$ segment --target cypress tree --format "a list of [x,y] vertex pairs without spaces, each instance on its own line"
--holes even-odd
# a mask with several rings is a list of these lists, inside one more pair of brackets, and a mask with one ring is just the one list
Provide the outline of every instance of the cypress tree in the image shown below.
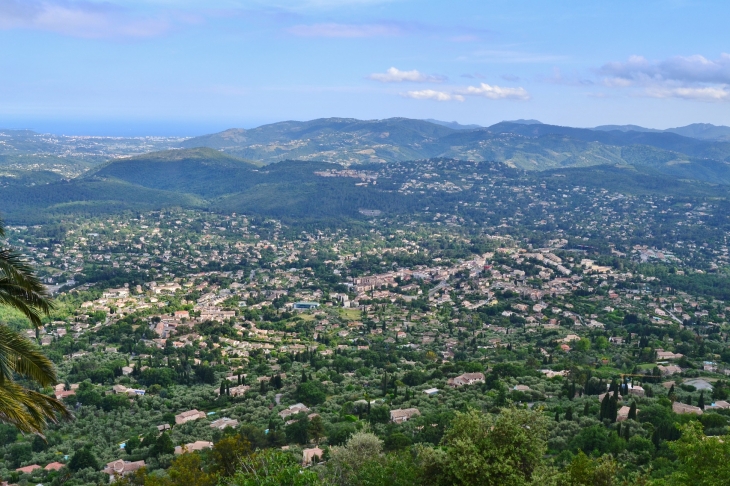
[[590,410],[590,404],[587,402],[585,402],[584,407],[583,416],[587,416],[589,414]]
[[220,395],[224,395],[225,393],[225,380],[222,380],[220,385],[219,394]]
[[636,403],[634,402],[632,402],[628,415],[628,419],[635,420],[637,419],[637,414]]
[[704,410],[705,406],[704,393],[704,391],[702,391],[699,398],[697,407],[698,406],[700,409]]
[[559,412],[556,411],[555,416],[555,420],[556,422],[560,422],[560,416]]
[[599,419],[602,420],[606,418],[609,418],[610,399],[610,395],[611,394],[607,393],[601,402],[601,405]]
[[572,421],[573,417],[573,409],[572,407],[568,407],[565,414],[565,420]]
[[618,437],[622,437],[622,433],[621,426],[622,426],[621,422],[619,422],[617,423],[617,427],[616,429]]
[[609,401],[609,417],[608,417],[611,421],[612,422],[616,422],[618,411],[618,402],[617,391],[611,398]]

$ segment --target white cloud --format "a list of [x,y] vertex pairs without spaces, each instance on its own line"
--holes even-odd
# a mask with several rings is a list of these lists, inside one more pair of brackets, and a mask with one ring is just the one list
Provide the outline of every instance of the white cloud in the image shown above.
[[724,87],[705,87],[693,88],[689,87],[681,88],[668,88],[655,87],[646,89],[646,95],[650,97],[661,98],[679,98],[688,100],[709,102],[726,101],[730,101],[730,90]]
[[0,29],[29,29],[47,31],[82,38],[103,38],[124,37],[141,38],[159,35],[169,29],[169,23],[163,19],[153,18],[132,17],[122,8],[106,3],[101,4],[88,2],[49,0],[0,0]]
[[495,100],[500,99],[523,100],[530,100],[530,95],[523,87],[513,88],[507,88],[494,85],[490,85],[482,82],[479,86],[469,86],[456,92],[458,94],[469,96],[480,96]]
[[416,70],[406,71],[402,71],[394,67],[390,67],[385,73],[373,73],[368,76],[369,79],[386,83],[399,82],[434,82],[436,83],[444,81],[447,77],[436,75],[427,75]]
[[297,36],[306,37],[345,38],[358,38],[395,36],[403,34],[403,29],[399,26],[395,24],[353,24],[331,23],[319,23],[308,25],[297,25],[286,29],[289,33]]
[[490,85],[482,83],[478,86],[470,86],[454,90],[450,92],[431,90],[410,91],[402,95],[414,99],[427,99],[439,101],[464,101],[467,96],[482,97],[494,100],[530,100],[530,95],[523,87],[515,88],[506,88],[494,85]]
[[464,101],[464,97],[460,95],[435,90],[425,89],[427,90],[411,91],[406,92],[401,96],[421,100],[450,101],[457,101],[461,102]]
[[652,61],[640,56],[632,56],[625,62],[610,62],[598,69],[598,73],[605,76],[602,81],[606,87],[624,89],[629,89],[632,95],[659,98],[675,98],[695,101],[714,102],[730,101],[730,54],[724,53],[713,60],[700,55],[684,56],[676,56],[660,61]]
[[715,83],[730,84],[730,54],[722,53],[718,59],[710,60],[701,55],[683,56],[675,56],[662,61],[650,61],[641,56],[631,56],[627,62],[611,62],[606,64],[599,69],[600,73],[610,77],[633,81],[640,83],[673,81],[687,83]]

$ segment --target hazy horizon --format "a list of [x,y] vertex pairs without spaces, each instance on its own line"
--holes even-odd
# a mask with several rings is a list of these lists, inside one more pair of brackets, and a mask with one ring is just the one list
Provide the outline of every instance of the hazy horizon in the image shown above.
[[[45,133],[63,136],[122,137],[176,137],[187,138],[216,133],[235,128],[249,129],[280,122],[289,121],[306,122],[312,119],[305,120],[283,119],[279,120],[245,123],[214,121],[183,122],[164,120],[157,121],[151,120],[130,120],[110,121],[88,120],[52,120],[18,121],[14,123],[3,120],[0,124],[0,130],[29,130],[39,133]],[[674,126],[659,127],[642,126],[644,128],[662,130],[678,127]],[[451,123],[455,122],[465,126],[470,124],[456,120],[432,120]],[[497,120],[491,123],[480,126],[487,127],[500,122],[513,120]],[[601,125],[574,127],[575,128],[593,128]],[[542,123],[553,125],[559,125],[541,120],[537,120]],[[325,118],[357,118],[355,117],[321,117]],[[632,123],[620,124],[623,125],[638,125]],[[391,118],[410,118],[408,117],[387,117]],[[369,120],[380,120],[386,118],[377,118]],[[429,119],[419,118],[420,120],[429,121]]]

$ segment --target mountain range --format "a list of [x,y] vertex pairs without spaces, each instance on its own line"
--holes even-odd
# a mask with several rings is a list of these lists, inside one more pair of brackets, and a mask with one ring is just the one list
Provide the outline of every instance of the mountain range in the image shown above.
[[442,157],[466,160],[498,161],[511,167],[529,170],[540,170],[608,164],[631,165],[644,165],[673,176],[730,184],[730,141],[710,139],[710,135],[719,137],[730,128],[707,125],[695,125],[663,131],[655,131],[632,126],[606,126],[593,129],[565,127],[541,123],[535,120],[521,120],[500,123],[482,128],[453,127],[448,123],[400,118],[380,120],[362,120],[339,118],[328,118],[302,122],[290,121],[266,125],[252,129],[231,129],[218,133],[189,139],[179,144],[183,148],[208,147],[238,157],[266,164],[284,160],[314,160],[349,165],[392,162]]
[[[477,128],[403,118],[367,121],[351,119],[333,118],[299,122],[282,122],[251,129],[235,129],[185,140],[165,141],[177,148],[128,157],[117,156],[74,177],[63,176],[38,164],[32,171],[7,166],[0,174],[0,205],[5,219],[12,224],[34,224],[62,220],[70,214],[100,215],[127,210],[148,210],[173,206],[264,215],[300,221],[327,218],[358,218],[362,208],[387,212],[416,214],[424,207],[449,209],[466,195],[406,194],[398,189],[409,185],[412,177],[430,180],[429,167],[444,163],[456,182],[467,179],[474,170],[498,171],[508,178],[527,178],[539,184],[558,172],[581,185],[591,185],[625,193],[640,192],[671,195],[694,195],[726,199],[730,180],[730,142],[700,138],[721,127],[683,126],[695,138],[668,131],[643,131],[638,127],[602,127],[591,129],[555,126],[532,120],[518,120]],[[362,173],[380,173],[377,184],[359,183]],[[344,165],[354,169],[353,173],[331,178],[321,174],[342,170]],[[41,158],[32,138],[24,133],[22,141]],[[8,135],[8,147],[14,143],[13,133]]]

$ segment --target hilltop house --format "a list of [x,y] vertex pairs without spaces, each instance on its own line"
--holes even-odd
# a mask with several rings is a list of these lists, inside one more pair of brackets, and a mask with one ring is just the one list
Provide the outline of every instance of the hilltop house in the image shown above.
[[483,373],[476,372],[478,373],[465,373],[459,376],[452,378],[447,381],[447,384],[452,387],[455,388],[466,385],[471,385],[477,383],[485,383],[485,377]]
[[110,482],[115,482],[118,477],[127,475],[135,472],[146,465],[144,460],[131,462],[120,459],[106,464],[106,466],[102,471],[110,476]]
[[202,418],[205,418],[205,413],[194,409],[189,411],[183,412],[175,416],[175,423],[178,425],[182,424]]
[[294,415],[301,412],[308,412],[311,410],[302,403],[298,403],[290,406],[277,414],[283,419],[291,415]]
[[212,422],[210,425],[211,428],[216,428],[222,430],[228,427],[236,428],[238,425],[238,421],[234,419],[231,419],[227,417],[223,417]]
[[323,450],[317,447],[310,449],[303,449],[303,459],[302,463],[305,467],[310,465],[314,462],[315,456],[319,460],[321,459],[323,454]]
[[185,453],[196,452],[201,451],[205,449],[209,449],[213,447],[213,442],[205,441],[194,441],[196,442],[186,444],[182,446],[176,446],[173,454],[178,455]]
[[674,413],[681,414],[689,414],[702,415],[703,411],[701,408],[693,406],[687,404],[683,404],[675,401],[672,405],[672,409]]
[[414,416],[420,415],[420,411],[416,408],[409,408],[407,409],[395,409],[390,411],[390,417],[392,422],[399,424],[407,421]]

